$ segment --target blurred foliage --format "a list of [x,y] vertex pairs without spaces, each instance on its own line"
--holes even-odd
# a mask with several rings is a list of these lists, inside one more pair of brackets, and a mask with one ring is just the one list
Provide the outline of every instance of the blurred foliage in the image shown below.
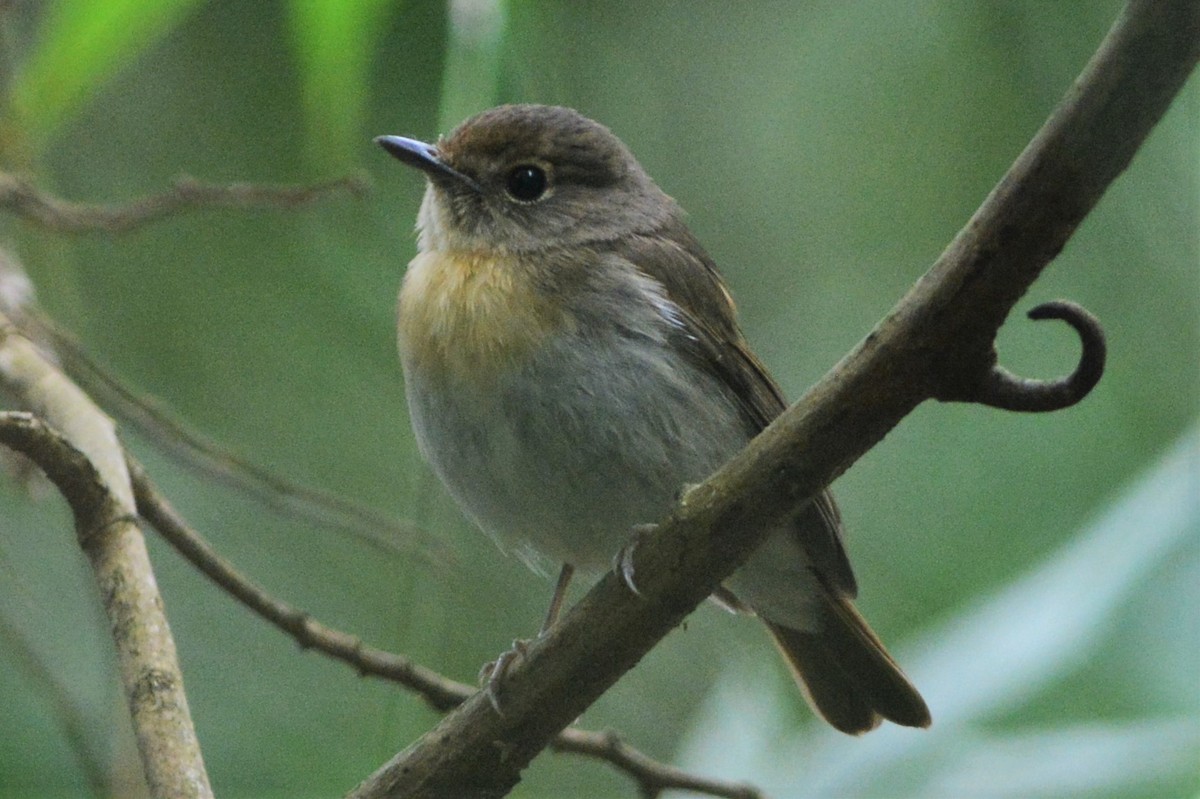
[[[186,12],[199,4],[196,0],[112,0],[103,4],[85,0],[61,0],[51,4],[38,23],[38,32],[32,48],[18,54],[20,77],[12,84],[10,100],[15,123],[35,142],[46,140],[84,104],[95,97],[107,81],[134,57],[178,26]],[[11,44],[13,21],[8,19]]]
[[1189,796],[1195,785],[1200,744],[1200,696],[1196,690],[1195,654],[1200,644],[1200,624],[1193,610],[1200,604],[1200,429],[1192,428],[1166,457],[1066,544],[1034,568],[929,629],[899,652],[939,719],[927,735],[913,736],[891,726],[848,750],[826,729],[797,729],[754,690],[752,675],[762,670],[753,662],[725,673],[709,701],[708,718],[694,725],[684,762],[737,775],[748,768],[773,795],[929,797],[1128,796]]
[[[538,621],[551,588],[466,526],[420,463],[408,430],[392,330],[395,288],[414,247],[410,231],[423,185],[369,143],[379,133],[434,137],[471,112],[504,100],[568,103],[611,126],[683,207],[739,298],[748,337],[793,397],[849,349],[936,257],[1053,108],[1118,13],[1118,2],[762,2],[731,9],[723,2],[317,2],[58,2],[4,4],[0,163],[75,201],[118,202],[159,189],[181,172],[211,181],[307,182],[360,166],[371,171],[377,189],[367,201],[338,198],[300,211],[194,212],[121,237],[62,237],[3,218],[3,245],[21,253],[48,312],[78,333],[90,354],[205,434],[279,474],[356,499],[439,532],[456,556],[443,568],[386,559],[343,535],[298,525],[179,467],[131,432],[128,441],[184,513],[228,556],[271,590],[325,620],[463,680]],[[1036,418],[958,406],[923,406],[838,482],[867,615],[930,697],[936,723],[930,734],[891,729],[854,741],[817,728],[755,625],[704,608],[583,717],[587,726],[616,728],[650,754],[771,787],[774,795],[1195,796],[1200,789],[1197,703],[1200,455],[1196,454],[1200,325],[1200,90],[1195,80],[1031,295],[1030,304],[1062,295],[1083,302],[1107,324],[1112,352],[1107,377],[1079,408]],[[294,647],[150,539],[215,789],[223,797],[337,796],[428,727],[435,716],[409,695]],[[107,636],[64,507],[6,484],[0,491],[0,615],[32,645],[86,722],[91,750],[120,788],[136,771]],[[88,787],[45,690],[0,643],[0,796],[85,796]],[[601,765],[549,754],[537,759],[516,797],[632,797],[633,786]],[[1004,363],[1024,375],[1066,371],[1076,352],[1070,331],[1014,318],[999,340]]]
[[288,5],[302,85],[307,126],[306,137],[314,163],[336,167],[354,165],[357,160],[353,155],[360,138],[369,101],[368,79],[374,53],[378,50],[378,41],[392,4],[387,0],[294,0]]

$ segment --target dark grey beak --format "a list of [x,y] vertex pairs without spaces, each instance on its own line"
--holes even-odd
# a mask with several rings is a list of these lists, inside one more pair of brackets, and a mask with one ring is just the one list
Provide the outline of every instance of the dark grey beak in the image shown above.
[[377,137],[373,140],[390,154],[407,165],[418,169],[433,177],[443,176],[452,178],[477,192],[481,192],[481,188],[475,181],[450,166],[442,159],[435,145],[400,136],[386,135]]

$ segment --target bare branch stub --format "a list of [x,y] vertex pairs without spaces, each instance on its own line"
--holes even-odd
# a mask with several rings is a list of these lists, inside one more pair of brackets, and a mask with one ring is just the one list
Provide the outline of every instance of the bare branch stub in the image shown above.
[[1076,303],[1064,299],[1040,304],[1028,312],[1028,318],[1035,320],[1057,319],[1067,322],[1079,336],[1083,350],[1076,367],[1068,376],[1051,380],[1023,378],[996,364],[994,350],[986,363],[987,367],[971,379],[962,380],[960,375],[950,375],[935,397],[942,401],[972,402],[1004,410],[1035,413],[1056,411],[1075,405],[1087,396],[1098,383],[1103,374],[1107,355],[1106,336],[1098,318]]

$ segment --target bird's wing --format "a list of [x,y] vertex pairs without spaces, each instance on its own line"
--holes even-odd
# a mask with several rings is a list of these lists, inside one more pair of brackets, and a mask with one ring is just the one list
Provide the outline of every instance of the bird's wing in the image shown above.
[[[781,390],[751,350],[737,324],[734,303],[710,257],[680,221],[658,231],[655,236],[632,236],[615,243],[620,255],[663,286],[667,297],[679,308],[679,337],[676,344],[697,367],[715,376],[738,401],[750,435],[756,435],[783,411],[787,405]],[[826,489],[797,518],[796,532],[820,579],[839,595],[854,597],[857,592],[856,582],[841,539],[843,522],[831,494]]]

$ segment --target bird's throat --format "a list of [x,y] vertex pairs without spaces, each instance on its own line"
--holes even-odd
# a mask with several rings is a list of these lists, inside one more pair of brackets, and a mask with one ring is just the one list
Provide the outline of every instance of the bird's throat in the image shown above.
[[545,338],[570,323],[564,310],[554,308],[537,286],[534,273],[513,256],[461,251],[428,250],[420,253],[410,264],[400,291],[398,341],[406,369],[418,370],[426,378],[478,383],[492,379],[497,374],[519,368]]

